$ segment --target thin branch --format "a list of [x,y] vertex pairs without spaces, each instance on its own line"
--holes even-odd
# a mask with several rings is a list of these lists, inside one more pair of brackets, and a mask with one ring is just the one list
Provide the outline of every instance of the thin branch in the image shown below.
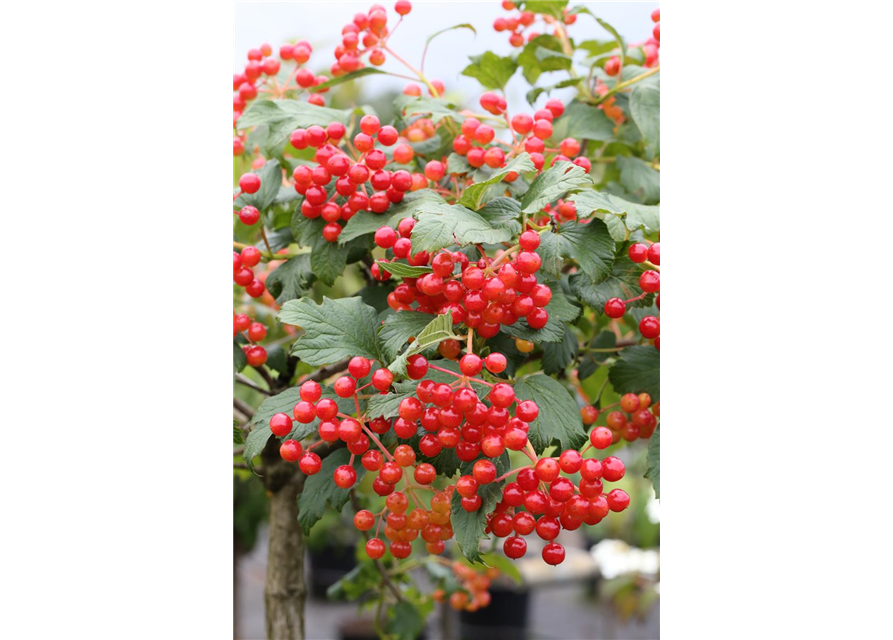
[[255,384],[242,374],[237,372],[236,377],[236,381],[241,384],[251,389],[267,396],[272,395],[272,392],[259,386]]
[[320,382],[333,375],[341,372],[347,369],[350,359],[347,358],[339,362],[329,365],[318,370],[314,373],[303,377],[298,380],[296,384],[300,384],[309,380]]
[[[406,602],[403,595],[390,578],[386,569],[380,559],[374,559],[374,563],[382,578],[382,582],[394,595],[398,601]],[[351,504],[355,512],[360,511],[361,507],[353,489],[349,493]],[[367,542],[371,539],[368,531],[362,531],[363,535]]]
[[247,404],[243,401],[239,399],[234,397],[233,400],[234,408],[247,418],[250,420],[254,415],[254,409]]

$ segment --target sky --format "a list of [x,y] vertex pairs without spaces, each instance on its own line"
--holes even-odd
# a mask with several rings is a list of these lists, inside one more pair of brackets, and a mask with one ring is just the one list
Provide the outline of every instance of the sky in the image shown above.
[[[440,29],[466,22],[476,27],[477,35],[465,29],[450,31],[439,36],[430,45],[425,64],[425,76],[442,80],[446,87],[447,97],[474,102],[483,90],[475,79],[460,74],[469,62],[468,55],[491,51],[504,56],[513,51],[506,32],[498,33],[491,27],[496,17],[509,15],[497,1],[473,2],[412,2],[413,8],[389,42],[391,48],[414,66],[418,66],[427,37]],[[339,2],[328,0],[309,2],[235,2],[234,71],[243,71],[248,50],[269,42],[275,50],[289,39],[307,39],[315,50],[308,65],[316,71],[329,67],[334,60],[333,49],[340,41],[341,28],[358,12],[366,12],[374,2]],[[585,4],[596,15],[608,22],[629,42],[634,43],[648,38],[653,27],[649,14],[660,5],[656,2],[572,2],[568,5]],[[596,22],[587,16],[581,16],[568,30],[573,40],[609,39],[610,35]],[[511,112],[530,110],[523,96],[530,87],[517,72],[505,90]],[[401,90],[407,81],[383,76],[360,79],[368,87],[373,83],[376,88]],[[540,85],[552,84],[566,77],[563,71],[541,76]],[[388,59],[381,69],[406,73],[406,69],[397,61]],[[388,10],[390,28],[395,22],[394,3],[378,1]],[[554,93],[553,97],[571,97],[573,89]],[[538,104],[548,99],[544,94]]]

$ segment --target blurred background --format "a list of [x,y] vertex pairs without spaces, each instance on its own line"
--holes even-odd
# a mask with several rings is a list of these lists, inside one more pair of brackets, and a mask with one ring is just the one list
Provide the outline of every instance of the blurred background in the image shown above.
[[[442,605],[431,615],[423,637],[432,640],[478,639],[650,639],[659,637],[659,508],[649,480],[644,479],[647,441],[639,440],[614,452],[628,466],[625,478],[616,485],[630,493],[631,507],[595,526],[562,533],[561,540],[568,552],[567,561],[555,568],[542,562],[535,535],[528,537],[529,553],[517,563],[521,584],[503,575],[491,586],[492,604],[476,613],[458,613]],[[460,105],[474,107],[482,90],[475,79],[460,75],[470,56],[489,50],[504,56],[514,51],[505,32],[498,33],[491,27],[496,17],[507,15],[498,2],[413,2],[413,9],[389,43],[408,62],[418,64],[428,35],[458,23],[471,23],[478,31],[458,30],[445,33],[432,42],[426,60],[426,76],[444,81],[447,98]],[[306,38],[315,48],[308,67],[327,76],[342,27],[358,12],[367,11],[372,2],[236,2],[233,71],[242,72],[248,50],[269,42],[275,50],[285,42]],[[358,615],[357,603],[328,599],[325,591],[355,567],[358,534],[351,521],[353,511],[347,506],[343,515],[330,512],[317,524],[309,538],[307,633],[311,639],[357,638],[349,632]],[[254,640],[264,637],[264,581],[266,569],[266,520],[268,504],[263,485],[247,471],[236,471],[234,478],[234,576],[235,637]],[[383,75],[355,83],[346,83],[326,94],[327,104],[337,108],[369,104],[385,123],[391,120],[393,100],[407,82]],[[654,26],[649,16],[659,3],[643,2],[570,3],[587,5],[592,12],[612,25],[631,44],[646,40]],[[524,96],[529,87],[518,72],[505,90],[510,113],[533,113]],[[574,40],[607,39],[611,36],[592,19],[582,19],[568,29]],[[605,379],[598,371],[583,383],[592,397]],[[570,100],[573,89],[553,92],[552,96]],[[401,71],[399,64],[389,60],[381,68]],[[604,394],[603,405],[620,399]],[[536,103],[539,107],[550,97],[543,94]],[[550,84],[547,72],[538,84]],[[381,2],[390,12],[393,3]]]

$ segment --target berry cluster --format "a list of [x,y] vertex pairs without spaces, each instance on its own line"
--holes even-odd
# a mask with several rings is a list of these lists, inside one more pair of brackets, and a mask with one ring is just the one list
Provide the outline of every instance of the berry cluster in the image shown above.
[[[431,257],[426,251],[411,255],[411,235],[414,222],[411,218],[400,221],[396,232],[390,227],[379,228],[374,237],[378,246],[391,249],[395,258],[406,258],[410,265],[431,265],[433,271],[418,278],[406,278],[388,296],[389,306],[396,311],[413,309],[412,304],[417,304],[416,310],[428,313],[451,313],[454,326],[463,323],[484,338],[491,338],[498,333],[501,325],[512,325],[522,316],[532,329],[542,329],[548,321],[550,315],[545,308],[552,299],[552,291],[548,286],[537,281],[536,273],[541,265],[541,258],[535,251],[540,241],[539,233],[530,229],[521,234],[519,244],[496,258],[482,257],[473,264],[462,252],[441,251]],[[382,280],[388,279],[391,275],[380,269],[373,269],[373,275]]]
[[[308,41],[300,41],[295,44],[283,44],[279,50],[279,59],[273,56],[272,46],[263,43],[260,48],[250,50],[247,55],[248,61],[243,72],[233,75],[233,124],[235,129],[237,121],[252,100],[262,93],[267,94],[271,97],[283,97],[291,91],[299,95],[315,88],[328,80],[326,76],[317,76],[304,66],[311,56],[312,47]],[[235,131],[233,142],[233,156],[239,156],[245,152],[246,134]],[[325,101],[321,94],[329,89],[321,89],[308,95],[307,102],[324,107]],[[277,79],[282,67],[282,61],[293,61],[294,65],[290,70],[284,82],[280,85]]]
[[[660,309],[660,271],[653,268],[640,273],[639,284],[643,294],[627,300],[615,297],[606,301],[604,311],[607,316],[615,319],[623,317],[627,310],[628,303],[644,298],[647,294],[656,293],[656,306]],[[647,262],[648,266],[660,268],[660,245],[659,241],[650,245],[643,243],[633,243],[628,250],[629,258],[635,263],[641,264]],[[660,349],[660,322],[658,317],[652,316],[646,316],[640,320],[638,327],[640,333],[645,339],[654,340],[655,348]]]
[[[630,501],[628,494],[621,489],[613,489],[605,495],[602,481],[615,482],[621,479],[625,472],[625,466],[619,458],[608,456],[601,460],[594,458],[583,458],[582,454],[591,447],[601,450],[612,444],[611,432],[606,434],[596,429],[590,433],[590,443],[580,451],[571,449],[563,451],[558,458],[538,458],[531,454],[532,465],[516,469],[508,475],[517,474],[517,479],[503,486],[502,498],[489,518],[487,531],[500,538],[506,538],[502,548],[508,557],[514,559],[522,557],[527,552],[527,543],[523,536],[534,533],[547,542],[542,552],[543,560],[549,564],[560,564],[565,558],[565,549],[555,541],[562,529],[575,530],[583,524],[596,525],[611,511],[619,512],[627,508]],[[578,473],[582,476],[578,486],[568,476]]]
[[267,332],[267,328],[262,322],[252,322],[251,318],[246,314],[236,314],[234,310],[233,315],[233,320],[234,328],[233,333],[234,337],[240,333],[245,332],[249,341],[256,344],[248,344],[243,346],[243,350],[249,364],[255,367],[260,367],[266,362],[267,354],[266,350],[261,346],[258,343],[266,337]]
[[360,12],[354,15],[353,19],[342,28],[342,42],[335,47],[334,56],[336,60],[330,67],[331,74],[336,77],[365,68],[364,57],[374,66],[381,66],[386,60],[386,52],[390,52],[387,43],[389,37],[401,22],[403,17],[411,12],[411,3],[405,0],[397,0],[394,10],[401,18],[391,31],[387,25],[388,19],[387,10],[381,5],[375,4],[365,13]]
[[[505,165],[507,158],[523,150],[528,153],[536,169],[541,170],[545,163],[544,152],[555,153],[550,166],[559,161],[572,161],[589,172],[592,164],[586,156],[579,156],[582,145],[574,138],[567,138],[561,141],[558,148],[546,148],[545,141],[553,135],[553,121],[564,114],[564,105],[560,100],[550,99],[544,107],[531,114],[517,114],[508,121],[513,137],[513,144],[509,144],[495,138],[495,129],[474,117],[469,117],[461,124],[461,134],[453,141],[453,150],[459,155],[465,156],[470,166],[477,168],[487,165],[492,168],[499,168]],[[495,115],[504,115],[506,108],[505,100],[490,91],[480,97],[482,107]],[[518,177],[514,172],[505,177],[505,182],[512,182]],[[508,148],[508,155],[499,145]]]
[[[514,47],[521,47],[541,34],[535,31],[528,30],[536,21],[538,17],[544,22],[547,29],[551,25],[555,25],[558,30],[557,22],[551,15],[539,14],[529,11],[519,11],[517,14],[496,18],[493,25],[494,30],[498,32],[509,32],[509,42]],[[576,14],[569,13],[566,8],[563,20],[564,25],[571,25],[575,23],[577,18]],[[515,3],[508,0],[503,0],[501,7],[507,11],[513,11],[516,7]],[[528,34],[525,40],[525,30]]]
[[[298,129],[291,134],[291,145],[298,149],[315,148],[315,167],[300,165],[293,170],[296,191],[304,197],[301,207],[302,214],[310,219],[322,217],[327,223],[321,232],[327,241],[335,242],[343,229],[338,221],[346,221],[363,209],[382,215],[392,204],[402,201],[406,192],[428,187],[428,177],[402,169],[391,171],[384,169],[391,161],[405,165],[414,159],[413,148],[404,142],[398,143],[401,134],[391,125],[382,126],[375,114],[361,117],[359,124],[360,129],[345,152],[340,146],[346,135],[346,128],[340,122],[333,122],[325,128],[315,125],[306,129]],[[376,142],[383,147],[393,147],[390,158],[376,146]],[[330,197],[328,187],[334,179],[334,191]],[[367,183],[373,193],[368,196]]]
[[233,251],[233,280],[239,287],[244,287],[247,293],[253,298],[259,298],[265,291],[265,285],[263,281],[255,276],[253,269],[260,263],[261,257],[260,251],[255,247],[249,246],[242,249],[241,253]]
[[[629,393],[623,395],[619,403],[620,409],[607,413],[605,420],[606,426],[597,427],[591,432],[590,437],[593,445],[600,449],[606,447],[598,445],[606,443],[615,444],[622,439],[631,442],[637,439],[648,439],[653,435],[660,413],[660,403],[651,404],[651,396],[646,393],[635,394]],[[587,426],[595,424],[600,414],[617,405],[612,405],[603,408],[601,412],[595,406],[587,405],[580,410],[582,421]]]
[[493,580],[499,576],[499,570],[493,567],[486,567],[479,570],[459,562],[445,562],[453,571],[458,587],[450,593],[447,599],[447,592],[443,589],[436,589],[432,595],[435,601],[442,602],[448,601],[450,606],[455,610],[472,612],[489,605],[491,598],[489,588]]

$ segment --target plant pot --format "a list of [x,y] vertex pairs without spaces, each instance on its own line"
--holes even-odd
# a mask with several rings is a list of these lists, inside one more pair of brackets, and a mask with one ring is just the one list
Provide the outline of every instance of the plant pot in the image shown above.
[[[338,626],[339,640],[379,640],[379,636],[376,634],[372,618],[347,618],[339,622]],[[416,640],[426,640],[427,636],[427,632],[423,629],[422,633],[418,636]]]
[[475,612],[460,612],[461,637],[464,640],[518,640],[526,635],[530,594],[528,590],[517,590],[494,587],[490,589],[491,601],[488,606]]
[[352,570],[357,565],[354,547],[334,544],[329,544],[320,549],[309,550],[310,578],[310,593],[317,598],[326,598],[326,590]]

